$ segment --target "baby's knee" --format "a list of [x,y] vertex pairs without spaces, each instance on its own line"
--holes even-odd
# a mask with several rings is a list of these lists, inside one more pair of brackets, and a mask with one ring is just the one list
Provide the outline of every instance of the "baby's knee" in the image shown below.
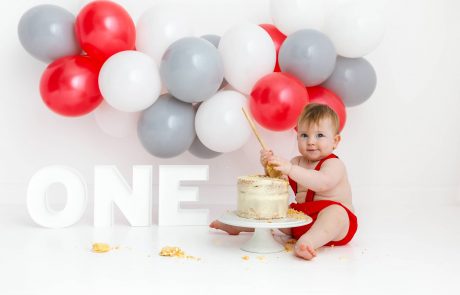
[[328,220],[332,223],[333,223],[334,227],[344,227],[349,225],[349,220],[347,211],[341,206],[339,205],[331,205],[324,209],[318,214],[321,215],[326,215]]

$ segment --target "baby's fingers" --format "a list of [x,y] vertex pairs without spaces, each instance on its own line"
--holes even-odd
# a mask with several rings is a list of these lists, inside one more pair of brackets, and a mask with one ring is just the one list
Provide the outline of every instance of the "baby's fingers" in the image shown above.
[[268,151],[262,150],[261,153],[261,157],[265,159],[267,159],[273,155],[274,154],[270,151]]
[[273,165],[272,168],[277,171],[282,171],[282,170],[281,166],[275,165]]
[[274,166],[279,166],[280,162],[274,158],[272,157],[268,159],[268,164]]

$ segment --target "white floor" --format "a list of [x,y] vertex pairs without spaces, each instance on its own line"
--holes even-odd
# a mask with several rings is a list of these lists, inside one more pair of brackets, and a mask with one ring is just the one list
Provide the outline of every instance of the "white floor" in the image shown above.
[[[28,215],[24,206],[14,205],[0,205],[0,294],[60,294],[234,294],[238,292],[257,294],[460,294],[460,206],[453,204],[436,205],[425,203],[399,209],[378,206],[370,210],[359,210],[360,225],[356,238],[348,246],[320,249],[318,257],[309,262],[294,257],[292,253],[285,252],[261,255],[248,253],[239,249],[240,245],[250,238],[249,234],[231,236],[204,227],[162,227],[134,228],[121,221],[110,230],[101,230],[91,227],[92,217],[88,216],[76,225],[65,229],[45,229],[34,224]],[[169,245],[179,246],[188,254],[201,260],[159,257],[160,248]],[[90,252],[92,243],[103,241],[119,248],[108,253],[98,254]],[[213,210],[214,215],[220,214],[218,210]],[[247,255],[249,260],[241,259]]]

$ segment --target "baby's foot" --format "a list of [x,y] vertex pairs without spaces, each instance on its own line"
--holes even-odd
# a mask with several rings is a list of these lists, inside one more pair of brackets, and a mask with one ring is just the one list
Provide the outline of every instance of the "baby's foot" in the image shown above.
[[317,256],[317,254],[316,252],[310,243],[307,242],[309,241],[304,241],[300,239],[296,244],[295,247],[295,254],[299,257],[308,260],[310,260]]
[[230,235],[237,235],[241,232],[244,231],[244,228],[242,228],[225,224],[217,220],[214,220],[209,226],[212,228],[222,230],[226,232]]

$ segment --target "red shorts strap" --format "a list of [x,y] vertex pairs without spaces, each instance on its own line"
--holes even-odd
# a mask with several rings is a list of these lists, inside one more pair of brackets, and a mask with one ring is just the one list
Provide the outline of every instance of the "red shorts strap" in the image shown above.
[[305,202],[312,202],[314,200],[315,192],[309,189],[308,188],[306,195]]
[[[318,171],[320,170],[323,163],[327,160],[333,158],[338,158],[335,154],[331,154],[326,157],[320,160],[316,166],[315,166],[314,170]],[[309,189],[308,188],[306,195],[305,202],[310,202],[314,200],[315,192]],[[289,183],[294,192],[294,194],[297,194],[297,183],[289,177],[288,176]],[[299,159],[299,163],[300,165],[300,161]]]
[[[333,158],[338,158],[335,154],[331,154],[326,157],[320,160],[316,166],[315,166],[314,170],[318,171],[320,170],[323,163],[327,160]],[[311,202],[314,200],[315,192],[309,189],[308,188],[306,195],[305,202]]]
[[294,192],[294,194],[297,194],[297,183],[289,177],[288,176],[289,183],[291,187]]

